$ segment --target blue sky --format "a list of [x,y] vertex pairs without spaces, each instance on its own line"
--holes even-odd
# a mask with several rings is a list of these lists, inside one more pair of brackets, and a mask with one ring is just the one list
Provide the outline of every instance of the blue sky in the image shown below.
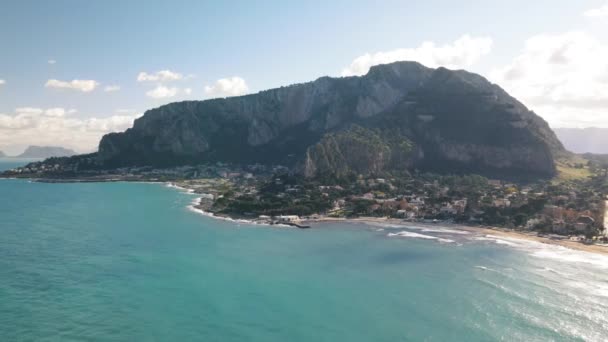
[[[93,150],[101,134],[128,127],[134,118],[150,108],[174,101],[236,95],[309,80],[325,75],[335,76],[364,73],[370,65],[404,58],[417,60],[432,67],[445,64],[453,68],[463,68],[480,73],[508,90],[556,127],[608,126],[608,118],[600,117],[608,101],[608,2],[590,1],[514,1],[491,4],[487,1],[383,1],[379,2],[365,1],[216,1],[4,1],[0,5],[0,150],[15,152],[29,144],[61,144],[82,151]],[[554,67],[547,67],[546,59],[567,50],[561,57]]]

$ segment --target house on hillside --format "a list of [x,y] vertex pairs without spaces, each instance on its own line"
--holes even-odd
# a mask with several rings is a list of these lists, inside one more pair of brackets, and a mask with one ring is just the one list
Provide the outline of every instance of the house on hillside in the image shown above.
[[586,215],[582,215],[577,218],[575,225],[575,229],[577,232],[586,233],[591,231],[595,223],[595,220],[590,216]]

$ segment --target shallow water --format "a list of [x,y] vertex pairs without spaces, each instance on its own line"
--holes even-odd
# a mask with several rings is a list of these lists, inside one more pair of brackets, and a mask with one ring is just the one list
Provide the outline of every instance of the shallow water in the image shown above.
[[178,341],[183,340],[228,341],[338,341],[450,340],[455,341],[520,340],[524,341],[573,340],[603,341],[608,334],[608,263],[605,257],[532,242],[466,234],[452,229],[352,224],[330,224],[307,230],[247,225],[215,220],[186,209],[194,197],[159,184],[112,183],[58,184],[31,183],[23,180],[0,180],[0,340]]

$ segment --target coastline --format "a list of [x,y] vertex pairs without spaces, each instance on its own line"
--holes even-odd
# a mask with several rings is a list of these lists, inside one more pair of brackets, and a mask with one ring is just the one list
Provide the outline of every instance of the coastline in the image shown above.
[[[582,242],[569,240],[566,236],[560,238],[544,236],[540,236],[533,232],[529,232],[517,231],[505,228],[484,226],[471,226],[442,222],[437,223],[415,222],[385,217],[360,217],[356,218],[336,217],[320,217],[312,219],[303,219],[299,222],[314,228],[325,223],[338,223],[371,225],[386,224],[401,226],[405,229],[414,225],[420,227],[425,227],[429,228],[438,227],[478,234],[489,238],[493,237],[536,242],[554,246],[559,246],[573,250],[603,255],[608,256],[608,245],[604,246],[596,244],[586,244]],[[272,224],[261,222],[259,220],[240,218],[234,218],[227,216],[216,215],[213,213],[203,210],[199,205],[201,197],[196,197],[188,207],[189,210],[210,218],[244,224],[285,227],[286,228],[294,228],[293,226],[281,224]],[[195,190],[170,182],[164,183],[169,187],[177,189],[191,194],[195,194]]]
[[[540,236],[533,232],[516,231],[511,229],[497,227],[481,226],[470,226],[444,222],[432,223],[404,221],[399,219],[384,217],[361,217],[355,218],[337,217],[320,217],[312,219],[304,219],[300,221],[303,224],[309,225],[313,228],[324,223],[337,223],[375,225],[380,224],[387,224],[401,226],[405,229],[413,225],[430,228],[435,227],[442,227],[454,230],[478,234],[489,238],[493,237],[536,242],[554,246],[559,246],[573,250],[603,255],[608,256],[608,245],[604,246],[596,244],[586,244],[582,242],[569,240],[566,236],[560,239],[555,237]],[[206,211],[199,206],[202,197],[196,197],[188,207],[189,210],[210,218],[244,224],[285,227],[286,228],[294,228],[293,226],[278,224],[270,224],[251,219],[238,218],[234,218],[227,216],[222,216]],[[163,182],[166,186],[172,188],[191,194],[196,194],[194,189],[172,182]]]
[[[442,222],[436,223],[414,222],[384,217],[366,217],[350,218],[321,217],[313,219],[304,219],[299,222],[309,225],[313,228],[321,224],[334,222],[347,223],[354,223],[371,225],[378,224],[388,224],[402,226],[406,228],[413,225],[427,227],[439,227],[479,234],[488,237],[496,237],[530,241],[567,248],[573,250],[604,255],[608,255],[608,245],[588,244],[570,240],[565,236],[561,238],[538,235],[534,232],[527,232],[517,231],[505,228],[481,226],[471,226]],[[130,182],[163,184],[168,187],[190,194],[196,194],[196,190],[176,181],[161,181],[146,179],[94,178],[60,179],[28,178],[31,182],[68,183],[79,182],[83,183],[106,182]],[[288,228],[294,228],[290,225],[265,223],[255,219],[237,218],[219,215],[206,211],[199,206],[202,197],[196,197],[188,207],[191,211],[210,218],[242,224],[273,226]],[[16,179],[25,179],[20,177]]]
[[567,236],[561,239],[544,236],[540,236],[532,232],[527,233],[499,227],[480,227],[441,222],[437,223],[411,222],[397,219],[378,217],[338,218],[330,218],[324,217],[324,218],[305,220],[303,222],[313,225],[318,224],[335,222],[350,223],[369,224],[373,225],[378,224],[387,224],[403,226],[403,229],[413,225],[431,228],[434,227],[440,227],[483,235],[486,237],[495,237],[520,240],[532,241],[552,245],[559,246],[574,250],[604,255],[608,255],[608,246],[604,246],[596,244],[587,244],[580,242],[568,240]]

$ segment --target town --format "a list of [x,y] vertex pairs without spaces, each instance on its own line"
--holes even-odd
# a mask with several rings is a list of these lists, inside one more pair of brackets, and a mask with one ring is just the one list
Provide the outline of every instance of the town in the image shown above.
[[170,182],[199,194],[200,198],[197,208],[211,214],[272,224],[280,223],[306,227],[300,222],[323,218],[386,217],[414,222],[437,222],[500,227],[557,236],[585,242],[605,242],[608,238],[604,228],[605,194],[608,190],[606,183],[606,168],[601,167],[599,161],[589,160],[586,165],[578,164],[568,165],[570,170],[585,170],[586,177],[568,177],[532,183],[521,183],[490,179],[476,175],[444,175],[416,172],[373,176],[352,175],[338,179],[330,177],[305,178],[294,173],[284,166],[268,166],[259,164],[239,166],[222,163],[167,168],[137,167],[100,170],[85,164],[76,166],[62,158],[35,163],[7,172],[4,176],[36,178],[46,182],[83,181],[139,181]]

